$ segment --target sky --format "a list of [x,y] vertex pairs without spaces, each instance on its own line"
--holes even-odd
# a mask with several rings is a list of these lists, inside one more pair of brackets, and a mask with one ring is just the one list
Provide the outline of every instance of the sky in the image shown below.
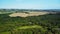
[[60,9],[60,0],[0,0],[0,9]]

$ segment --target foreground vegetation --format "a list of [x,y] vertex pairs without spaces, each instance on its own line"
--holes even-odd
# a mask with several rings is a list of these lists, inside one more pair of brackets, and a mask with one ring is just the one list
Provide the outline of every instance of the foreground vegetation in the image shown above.
[[0,34],[60,34],[60,14],[52,14],[44,15],[36,16],[24,17],[26,18],[20,17],[11,17],[7,16],[10,14],[0,14]]

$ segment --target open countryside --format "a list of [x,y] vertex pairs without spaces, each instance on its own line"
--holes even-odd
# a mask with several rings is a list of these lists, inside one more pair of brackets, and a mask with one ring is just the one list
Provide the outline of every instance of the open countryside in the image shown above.
[[[59,34],[60,33],[60,12],[59,11],[57,12],[57,11],[52,11],[52,10],[50,10],[48,11],[48,10],[45,10],[45,11],[44,10],[41,10],[41,11],[39,10],[38,11],[32,10],[33,12],[27,10],[27,11],[23,11],[23,10],[22,11],[15,11],[15,10],[13,11],[11,9],[9,10],[8,9],[2,9],[2,10],[0,10],[1,13],[0,13],[0,34],[54,34],[55,33],[55,34]],[[7,12],[7,10],[9,11]],[[3,10],[3,11],[2,10]],[[11,11],[10,11],[11,10]],[[6,11],[6,12],[5,11]],[[23,12],[22,11],[23,11]],[[35,12],[34,11],[35,11]],[[50,11],[50,12],[49,11]]]

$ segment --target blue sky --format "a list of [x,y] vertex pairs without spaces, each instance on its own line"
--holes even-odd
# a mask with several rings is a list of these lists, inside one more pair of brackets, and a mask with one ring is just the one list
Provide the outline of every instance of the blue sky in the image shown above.
[[0,0],[0,9],[60,9],[60,0]]

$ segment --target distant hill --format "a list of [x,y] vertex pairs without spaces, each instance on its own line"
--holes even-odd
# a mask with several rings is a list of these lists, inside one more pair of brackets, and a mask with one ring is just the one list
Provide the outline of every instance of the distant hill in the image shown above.
[[12,13],[16,13],[23,12],[60,12],[60,9],[44,9],[46,10],[38,9],[0,9],[0,14]]

